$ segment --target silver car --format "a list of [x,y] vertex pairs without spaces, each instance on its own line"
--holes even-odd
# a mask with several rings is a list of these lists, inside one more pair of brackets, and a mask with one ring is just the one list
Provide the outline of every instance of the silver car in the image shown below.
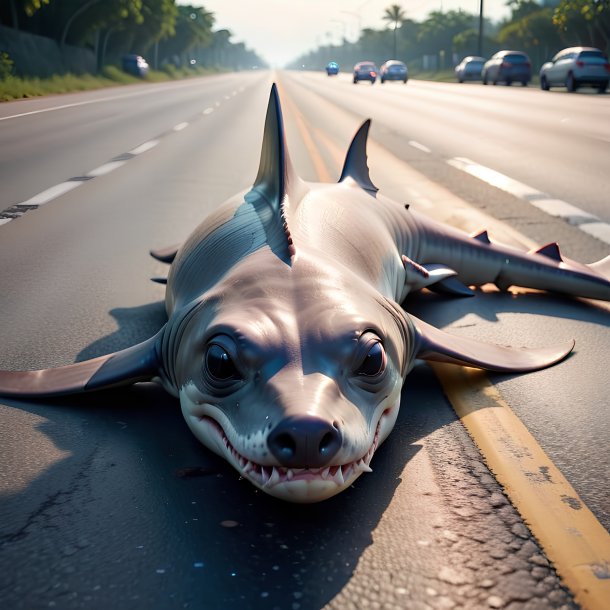
[[576,91],[579,87],[588,85],[597,88],[600,93],[604,92],[608,86],[610,79],[610,64],[607,57],[601,50],[591,47],[569,47],[556,54],[551,61],[544,64],[540,71],[540,85],[543,90],[548,90],[553,86],[565,87],[571,92]]
[[531,62],[529,58],[525,53],[518,51],[506,50],[502,50],[493,55],[483,66],[482,75],[483,84],[486,85],[491,82],[495,85],[499,82],[505,82],[507,86],[515,82],[520,82],[525,87],[531,79]]
[[476,56],[466,56],[455,68],[455,72],[458,82],[462,83],[469,80],[482,80],[482,69],[485,62],[485,58]]

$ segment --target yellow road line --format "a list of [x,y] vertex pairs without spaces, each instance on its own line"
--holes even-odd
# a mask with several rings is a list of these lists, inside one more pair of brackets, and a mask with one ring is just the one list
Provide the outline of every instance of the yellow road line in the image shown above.
[[[597,520],[562,474],[504,400],[483,371],[452,365],[433,363],[432,366],[451,404],[482,454],[487,464],[538,541],[558,573],[584,610],[608,610],[610,606],[610,535]],[[288,101],[289,111],[294,117],[320,181],[332,181],[302,115],[280,86],[283,102]],[[330,140],[315,131],[318,138],[341,163],[340,153]]]
[[487,378],[484,372],[464,367],[434,363],[433,368],[450,402],[481,452],[489,467],[539,542],[558,573],[575,596],[576,601],[586,610],[607,610],[610,606],[610,535],[597,520],[559,470],[552,462]]

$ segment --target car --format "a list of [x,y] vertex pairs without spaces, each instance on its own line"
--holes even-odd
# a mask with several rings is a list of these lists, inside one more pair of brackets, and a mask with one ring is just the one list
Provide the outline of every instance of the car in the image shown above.
[[374,84],[376,80],[378,72],[379,72],[377,67],[374,62],[368,61],[364,61],[356,64],[353,69],[353,83],[356,84],[361,80],[367,80]]
[[540,74],[540,88],[547,91],[552,87],[566,87],[568,91],[575,92],[579,87],[588,85],[597,88],[600,93],[606,92],[610,79],[610,64],[607,57],[601,50],[591,47],[568,47],[559,52],[548,62],[541,67]]
[[408,79],[408,70],[406,65],[402,61],[394,60],[390,60],[382,64],[379,74],[380,80],[382,84],[387,80],[396,80],[401,81],[406,84]]
[[482,79],[484,86],[491,82],[495,85],[499,82],[505,82],[508,86],[515,82],[520,82],[524,87],[530,82],[532,74],[532,69],[531,62],[527,54],[519,51],[507,50],[503,50],[496,53],[484,64],[482,72]]
[[482,70],[486,60],[482,57],[476,56],[468,56],[463,58],[461,62],[455,67],[455,72],[458,82],[462,83],[466,81],[482,80]]
[[144,77],[148,74],[149,66],[146,60],[142,56],[134,54],[130,54],[122,56],[122,69],[129,74],[140,77]]
[[327,64],[325,69],[328,76],[337,75],[339,72],[339,66],[337,62],[332,61]]

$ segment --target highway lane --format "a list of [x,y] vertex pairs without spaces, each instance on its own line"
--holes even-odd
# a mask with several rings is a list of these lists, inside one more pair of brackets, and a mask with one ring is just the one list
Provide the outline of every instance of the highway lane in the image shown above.
[[141,144],[158,138],[182,123],[201,120],[206,109],[215,109],[217,103],[225,102],[262,78],[259,73],[253,72],[238,75],[230,74],[186,81],[124,87],[17,102],[0,106],[0,137],[3,145],[0,151],[0,211],[25,201],[42,191],[71,178],[82,176]]
[[[210,607],[345,607],[365,599],[395,604],[488,606],[490,597],[519,605],[546,597],[548,608],[570,602],[536,545],[492,478],[425,367],[413,373],[403,395],[403,414],[392,439],[376,457],[375,473],[344,495],[318,507],[289,507],[261,497],[223,464],[198,446],[180,419],[175,403],[149,384],[123,392],[59,401],[52,407],[3,401],[1,422],[2,519],[0,596],[14,607],[46,607],[51,600],[64,607],[180,607],[208,600]],[[165,269],[147,257],[148,248],[180,242],[207,211],[254,179],[270,76],[265,75],[184,130],[170,133],[159,145],[112,172],[89,181],[73,191],[0,228],[2,367],[21,368],[57,365],[119,349],[150,336],[163,321],[162,288],[146,280]],[[304,118],[306,128],[331,134],[321,151],[331,174],[338,171],[334,153],[342,151],[361,118],[337,109]],[[473,328],[494,340],[511,343],[511,319],[534,309],[540,318],[549,304],[495,299],[476,311],[489,319]],[[291,152],[301,174],[313,179],[316,165],[298,132],[296,113],[311,97],[289,95],[286,107]],[[582,316],[583,310],[564,303],[552,310],[562,316],[561,324],[550,316],[528,342],[545,344],[551,331],[561,335],[564,324]],[[578,386],[578,361],[570,372],[559,372],[551,379],[532,376],[531,393],[562,382]],[[399,176],[384,170],[388,156],[382,155],[375,170],[390,190],[398,190]],[[158,132],[157,127],[120,142],[114,155],[131,149]],[[452,303],[455,331],[471,333],[474,325]],[[601,313],[589,312],[590,333],[600,335]],[[172,116],[169,124],[187,120],[191,107]],[[69,170],[52,176],[57,182],[79,173]],[[291,94],[287,77],[281,83]]]
[[607,203],[608,188],[607,161],[610,155],[610,96],[586,93],[569,95],[558,92],[544,92],[535,88],[484,86],[480,84],[436,83],[411,79],[406,86],[401,83],[367,84],[353,85],[348,73],[332,79],[322,73],[293,73],[291,77],[327,99],[339,104],[359,116],[371,116],[378,128],[391,132],[443,159],[465,157],[560,200],[570,203],[609,222],[610,212]]

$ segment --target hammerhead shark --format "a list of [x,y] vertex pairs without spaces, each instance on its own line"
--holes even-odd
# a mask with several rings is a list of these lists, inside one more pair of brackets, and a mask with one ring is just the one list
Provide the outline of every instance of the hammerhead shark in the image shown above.
[[181,246],[151,251],[152,256],[170,265],[166,286],[167,323],[152,338],[122,351],[62,367],[36,371],[0,371],[0,396],[43,397],[98,390],[141,381],[156,381],[179,400],[187,425],[204,445],[226,459],[246,479],[271,496],[294,502],[317,502],[341,492],[370,467],[375,451],[391,432],[398,415],[402,385],[417,359],[445,362],[503,372],[532,372],[559,362],[573,350],[574,343],[544,349],[512,350],[444,332],[407,313],[400,305],[409,293],[423,288],[461,296],[474,295],[470,287],[494,282],[502,290],[514,285],[610,301],[610,256],[589,266],[563,257],[555,243],[529,253],[490,242],[486,231],[471,236],[431,220],[380,194],[370,178],[366,150],[370,120],[363,123],[351,142],[338,183],[313,183],[302,180],[295,172],[288,153],[278,92],[273,84],[267,110],[259,168],[252,188],[228,200],[209,215]]

